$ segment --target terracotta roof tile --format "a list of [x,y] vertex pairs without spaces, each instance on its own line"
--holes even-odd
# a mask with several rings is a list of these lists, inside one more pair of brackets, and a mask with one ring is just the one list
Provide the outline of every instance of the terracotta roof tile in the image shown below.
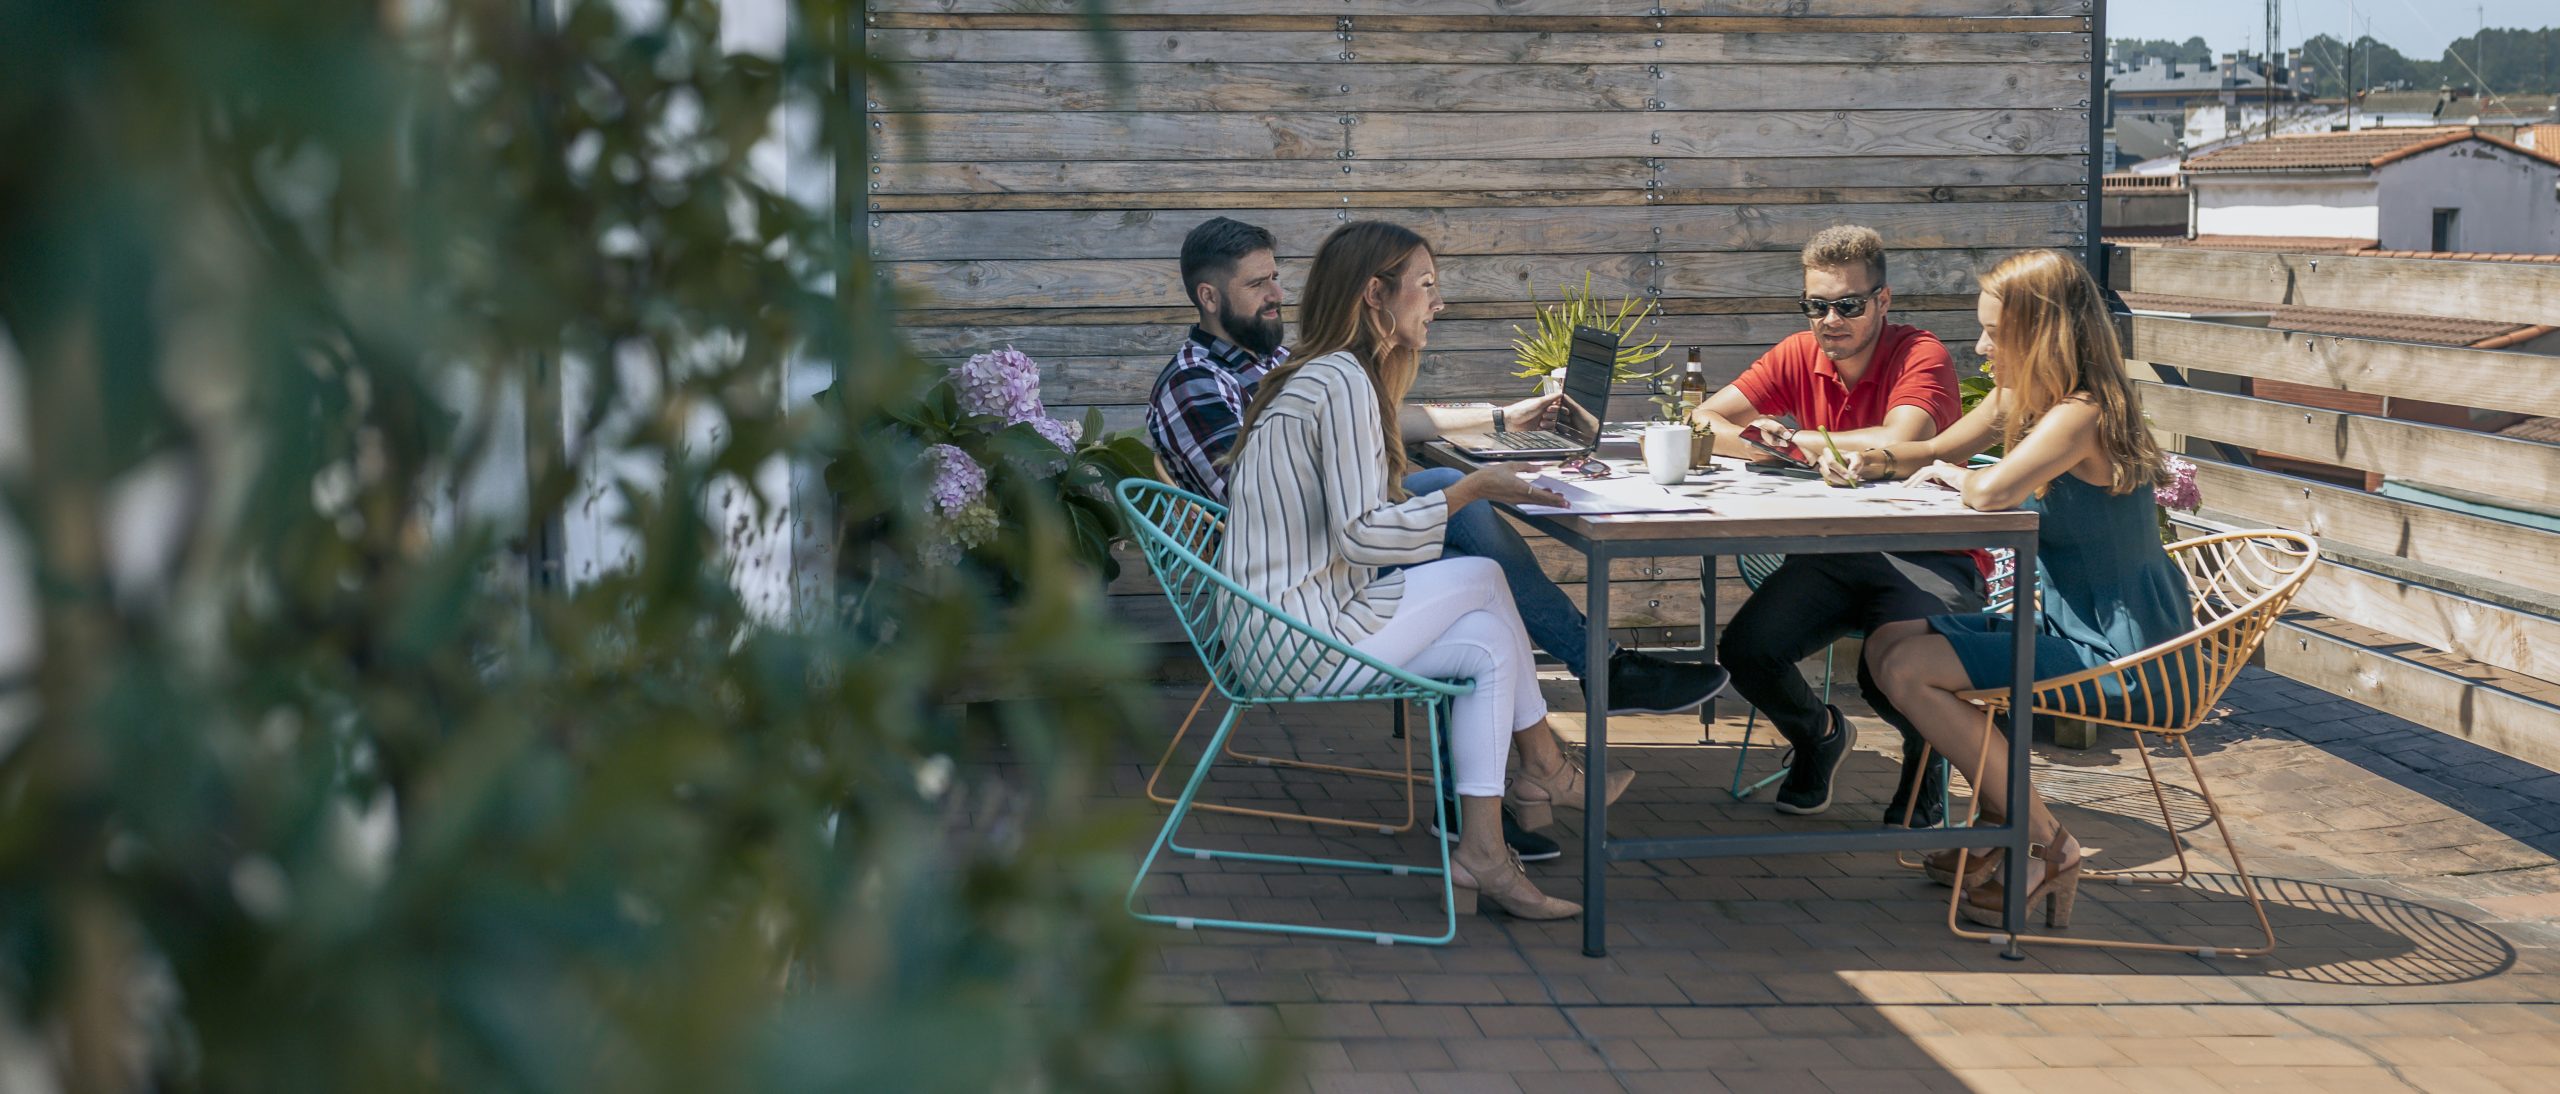
[[2192,173],[2235,171],[2324,170],[2338,171],[2376,168],[2405,157],[2466,140],[2479,140],[2554,163],[2560,163],[2560,150],[2525,149],[2513,143],[2477,133],[2471,127],[2373,128],[2356,132],[2276,136],[2215,151],[2185,162],[2184,169]]
[[2560,418],[2548,417],[2535,417],[2516,423],[2498,431],[2500,435],[2510,438],[2556,444],[2560,444]]
[[2368,248],[2353,253],[2361,257],[2406,258],[2546,264],[2560,265],[2560,254],[2539,254],[2492,252],[2437,252]]
[[2143,293],[2123,293],[2122,298],[2128,307],[2138,310],[2205,313],[2264,312],[2271,314],[2269,325],[2273,329],[2449,346],[2470,346],[2532,329],[2531,325],[2477,320],[2265,304]]
[[[2325,237],[2208,235],[2186,238],[2182,231],[2174,238],[2129,238],[2124,242],[2134,245],[2273,252],[2296,254],[2353,254],[2372,248],[2376,240]],[[2113,231],[2107,231],[2107,239],[2114,240]]]

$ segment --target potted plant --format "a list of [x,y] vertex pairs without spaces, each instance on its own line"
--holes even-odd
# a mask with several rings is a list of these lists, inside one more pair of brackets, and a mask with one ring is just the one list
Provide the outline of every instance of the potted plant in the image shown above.
[[1630,297],[1612,301],[1601,298],[1591,287],[1592,277],[1587,273],[1581,287],[1563,286],[1564,299],[1540,306],[1532,289],[1535,331],[1514,327],[1519,337],[1513,340],[1520,369],[1515,375],[1540,381],[1541,390],[1551,394],[1561,391],[1561,372],[1570,357],[1573,330],[1585,326],[1607,331],[1621,338],[1614,378],[1619,383],[1650,381],[1662,371],[1643,371],[1643,366],[1662,356],[1668,346],[1652,335],[1639,342],[1631,340],[1638,326],[1655,312],[1653,303]]

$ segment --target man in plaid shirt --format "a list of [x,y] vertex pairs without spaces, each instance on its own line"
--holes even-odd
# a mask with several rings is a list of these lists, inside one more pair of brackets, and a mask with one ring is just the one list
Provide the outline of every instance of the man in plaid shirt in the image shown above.
[[[1244,413],[1261,379],[1287,360],[1274,238],[1266,229],[1219,216],[1203,223],[1187,235],[1181,253],[1181,280],[1199,318],[1150,392],[1146,432],[1160,462],[1179,486],[1220,503],[1226,500],[1225,469],[1219,464],[1238,438]],[[1587,620],[1543,569],[1516,529],[1488,504],[1472,504],[1450,514],[1445,554],[1490,558],[1501,565],[1531,639],[1584,680]],[[1730,677],[1720,666],[1676,663],[1631,650],[1613,650],[1608,666],[1612,713],[1670,713],[1694,708],[1724,689]],[[1425,440],[1443,433],[1487,431],[1497,420],[1493,411],[1405,406],[1397,424],[1406,442]],[[1542,395],[1502,409],[1503,419],[1513,428],[1546,428],[1558,399]],[[1554,841],[1516,827],[1505,812],[1506,839],[1525,861],[1557,857]],[[1453,468],[1432,468],[1411,472],[1403,485],[1416,496],[1444,489],[1462,475]]]

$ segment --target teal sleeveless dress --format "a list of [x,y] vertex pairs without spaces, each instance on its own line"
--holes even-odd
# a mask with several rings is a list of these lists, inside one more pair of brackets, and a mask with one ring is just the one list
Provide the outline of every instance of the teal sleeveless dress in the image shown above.
[[[2055,479],[2042,499],[2031,499],[2021,508],[2039,513],[2037,581],[2041,596],[2034,660],[2037,680],[2046,680],[2081,672],[2179,637],[2193,628],[2193,616],[2186,575],[2168,558],[2159,539],[2156,502],[2149,488],[2114,496],[2066,471]],[[2195,666],[2151,668],[2131,685],[2118,676],[2065,692],[2061,706],[2069,713],[2154,725],[2180,725]],[[2007,687],[2013,678],[2011,618],[2004,612],[1932,616],[1927,624],[1951,643],[1974,688]]]

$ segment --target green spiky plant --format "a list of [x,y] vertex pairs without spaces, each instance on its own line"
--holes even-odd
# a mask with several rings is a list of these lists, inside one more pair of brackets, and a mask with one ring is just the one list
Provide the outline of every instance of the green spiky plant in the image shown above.
[[[0,422],[3,581],[28,589],[35,661],[0,678],[0,1082],[74,1091],[423,1091],[1252,1090],[1274,1081],[1269,1052],[1140,1004],[1145,941],[1119,908],[1137,825],[1093,808],[1135,706],[1136,653],[1099,615],[1091,576],[1066,563],[1076,516],[1031,494],[985,547],[1020,583],[1004,599],[976,580],[890,581],[812,598],[787,620],[753,609],[729,571],[741,528],[777,515],[751,504],[735,525],[713,513],[767,468],[845,462],[841,548],[886,571],[927,572],[918,452],[893,424],[935,377],[903,343],[844,205],[810,208],[750,159],[778,142],[859,172],[868,135],[853,81],[895,92],[899,72],[865,54],[857,3],[797,0],[778,54],[729,52],[717,3],[561,4],[506,0],[347,4],[346,0],[0,0],[0,371],[16,372],[24,421]],[[599,498],[619,501],[627,565],[564,575],[543,543]],[[939,698],[987,678],[1042,699],[971,715]],[[778,378],[811,361],[835,377],[829,400],[790,405]],[[790,114],[814,123],[805,146],[777,124]]]
[[1563,298],[1552,303],[1538,305],[1533,287],[1534,331],[1513,326],[1518,337],[1513,340],[1519,367],[1516,376],[1541,381],[1563,369],[1570,356],[1572,333],[1577,327],[1594,327],[1620,336],[1621,342],[1615,366],[1615,382],[1630,383],[1654,379],[1667,370],[1645,371],[1644,367],[1660,357],[1669,347],[1655,335],[1636,341],[1631,338],[1656,309],[1651,301],[1630,297],[1612,301],[1603,298],[1592,289],[1592,275],[1587,272],[1581,286],[1563,285]]

